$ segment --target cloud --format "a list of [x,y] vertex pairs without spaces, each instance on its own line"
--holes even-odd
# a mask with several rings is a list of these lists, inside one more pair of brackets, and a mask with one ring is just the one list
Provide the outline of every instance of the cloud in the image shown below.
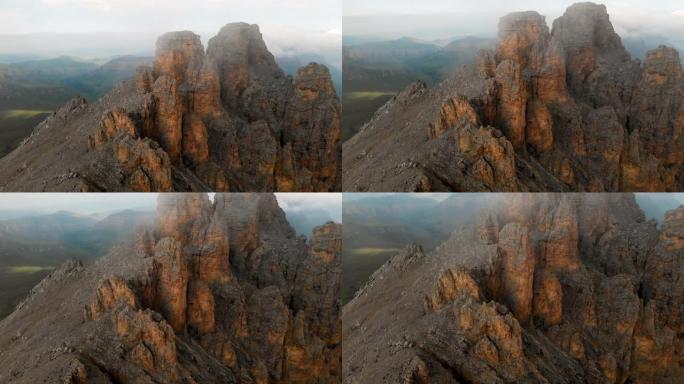
[[[388,0],[380,0],[372,2],[360,0],[344,0],[344,35],[348,37],[356,36],[365,38],[388,39],[409,36],[430,40],[472,35],[484,37],[496,37],[497,26],[499,18],[512,11],[535,10],[545,16],[547,24],[551,27],[555,18],[560,16],[572,2],[565,0],[527,0],[516,2],[501,0],[483,0],[469,3],[440,0],[427,0],[420,2],[408,0],[396,0],[390,8]],[[603,0],[615,29],[622,37],[645,38],[659,37],[662,42],[680,48],[684,47],[684,24],[681,19],[684,14],[680,0],[663,0],[656,2],[644,0]]]
[[2,193],[0,197],[0,211],[22,211],[39,214],[51,213],[59,211],[67,211],[80,214],[89,214],[128,209],[154,209],[156,205],[157,193],[38,193]]
[[342,213],[342,193],[277,193],[275,194],[281,208],[286,212],[303,213],[318,211],[323,210],[329,213],[331,217],[337,221],[341,221]]
[[301,28],[290,26],[281,26],[265,25],[260,27],[265,40],[270,51],[276,56],[290,52],[301,52],[322,51],[341,50],[341,34],[337,35],[322,31],[314,32]]
[[[24,212],[32,214],[47,214],[59,211],[67,211],[79,214],[87,215],[104,212],[111,212],[128,209],[139,209],[152,210],[156,209],[158,193],[77,193],[2,193],[0,197],[0,212]],[[294,213],[306,215],[314,213],[320,216],[320,211],[325,211],[333,219],[341,222],[342,214],[342,193],[275,193],[276,197],[281,208],[287,213]],[[213,199],[215,194],[210,192],[209,196]]]
[[116,7],[120,8],[158,3],[158,0],[41,0],[42,3],[49,6],[63,6],[68,5],[73,7],[92,8],[103,10],[110,10]]

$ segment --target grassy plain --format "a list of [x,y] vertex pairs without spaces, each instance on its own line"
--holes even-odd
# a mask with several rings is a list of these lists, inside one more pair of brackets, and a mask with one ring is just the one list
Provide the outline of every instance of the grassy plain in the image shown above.
[[34,127],[47,117],[52,111],[39,109],[11,109],[9,110],[0,110],[0,157],[4,156],[18,146],[24,138],[30,134]]
[[344,272],[342,276],[341,296],[342,306],[352,299],[355,293],[368,279],[377,268],[388,260],[400,250],[396,248],[382,248],[366,247],[360,248],[344,249],[342,257],[342,269]]
[[29,291],[54,269],[53,267],[41,266],[19,266],[17,267],[0,268],[0,319],[2,319],[11,313],[19,302],[24,298]]
[[346,92],[342,98],[343,117],[342,120],[342,140],[345,141],[351,137],[370,119],[377,109],[378,109],[396,94],[392,92],[364,91]]

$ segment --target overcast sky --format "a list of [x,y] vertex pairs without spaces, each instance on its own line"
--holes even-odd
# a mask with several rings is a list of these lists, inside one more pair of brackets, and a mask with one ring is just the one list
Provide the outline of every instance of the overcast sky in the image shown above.
[[[0,0],[0,35],[5,35],[0,40],[0,53],[51,53],[59,49],[67,52],[68,44],[75,45],[112,46],[118,50],[127,47],[132,53],[147,49],[152,53],[155,40],[160,33],[177,30],[191,30],[201,35],[204,41],[217,33],[220,27],[228,23],[241,21],[259,24],[270,50],[275,54],[293,51],[327,51],[340,49],[342,0],[14,0]],[[85,34],[98,36],[95,41],[73,38]],[[25,40],[27,35],[43,37],[43,45],[36,39]],[[110,40],[114,38],[124,41],[125,47]],[[6,35],[13,35],[20,44],[13,43]]]
[[[128,209],[141,210],[156,210],[157,193],[1,193],[0,198],[0,217],[15,217],[17,212],[23,212],[33,214],[47,214],[62,211],[67,211],[82,215],[100,215]],[[341,222],[341,211],[342,195],[338,193],[275,193],[276,197],[282,209],[286,212],[302,212],[322,210],[327,211],[334,220]]]
[[[429,199],[438,201],[442,201],[453,195],[471,195],[476,194],[482,196],[482,198],[488,198],[493,194],[487,193],[404,193],[404,195],[418,199]],[[371,197],[379,197],[396,195],[398,193],[343,193],[343,199],[345,202],[350,201],[355,201]],[[637,193],[637,195],[648,195],[653,197],[664,196],[670,196],[684,204],[684,193],[670,193],[666,194],[662,193]]]
[[342,221],[342,193],[275,193],[280,206],[286,213],[293,212],[301,212],[305,213],[309,211],[324,210],[328,212],[331,218],[338,222]]
[[[477,13],[482,12],[500,12],[504,13],[522,9],[544,11],[554,11],[559,14],[563,11],[556,11],[560,9],[564,10],[568,6],[581,1],[553,0],[520,0],[516,1],[504,0],[480,0],[476,1],[460,0],[423,0],[419,1],[411,0],[344,0],[343,7],[344,15],[359,15],[392,13],[397,14],[411,14],[449,12]],[[604,4],[609,8],[618,8],[622,9],[639,8],[651,11],[657,11],[672,12],[678,10],[684,10],[684,3],[680,0],[605,0],[594,2]]]
[[[373,198],[387,196],[391,196],[399,193],[343,193],[343,201],[355,201],[367,198]],[[417,199],[429,199],[439,201],[441,201],[447,198],[452,194],[449,193],[403,193]]]
[[[479,0],[475,1],[457,0],[345,0],[343,7],[345,35],[396,37],[405,36],[440,39],[469,34],[495,36],[498,19],[505,14],[516,11],[534,10],[546,16],[547,25],[551,26],[553,20],[562,14],[566,8],[577,1],[553,0]],[[680,0],[605,0],[596,2],[605,4],[617,32],[624,37],[628,35],[662,35],[680,42],[684,35],[684,2]],[[422,15],[425,17],[398,18],[397,15]]]
[[82,215],[88,215],[119,211],[127,209],[144,210],[156,210],[157,193],[0,193],[0,211],[19,212],[25,212],[39,214],[47,214],[62,211],[67,211]]

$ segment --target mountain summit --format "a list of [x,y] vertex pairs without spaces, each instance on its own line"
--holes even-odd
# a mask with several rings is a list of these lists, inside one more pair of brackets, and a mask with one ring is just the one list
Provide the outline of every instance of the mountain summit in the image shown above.
[[362,130],[343,145],[343,190],[348,191],[673,191],[684,189],[684,75],[677,50],[662,46],[648,52],[643,64],[631,58],[612,26],[605,6],[591,3],[572,4],[548,29],[544,16],[534,12],[517,12],[500,19],[497,49],[479,51],[474,65],[460,69],[432,90],[422,83],[412,85],[382,107]]
[[272,194],[216,194],[213,203],[206,194],[179,194],[159,194],[157,222],[138,231],[135,238],[121,244],[92,266],[84,267],[80,262],[70,261],[54,272],[33,289],[28,298],[0,323],[0,382],[7,383],[313,383],[341,382],[341,324],[339,306],[341,224],[329,223],[314,229],[310,242],[303,236],[296,236]]
[[285,75],[268,50],[256,25],[235,23],[226,25],[209,43],[206,53],[198,35],[188,31],[166,33],[159,38],[153,67],[139,67],[134,81],[123,83],[94,104],[89,104],[82,98],[74,99],[40,124],[19,148],[0,160],[1,189],[7,191],[329,191],[340,189],[340,107],[327,67],[313,63],[300,68],[296,80]]

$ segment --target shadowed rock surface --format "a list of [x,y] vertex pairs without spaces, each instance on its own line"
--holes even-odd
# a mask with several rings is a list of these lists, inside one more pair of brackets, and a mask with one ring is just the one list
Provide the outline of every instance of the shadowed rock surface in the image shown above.
[[497,49],[480,51],[474,65],[457,70],[451,77],[433,88],[416,82],[378,110],[372,120],[343,145],[343,191],[678,191],[684,188],[684,75],[678,51],[662,46],[648,52],[643,63],[631,58],[613,29],[605,5],[579,3],[572,6],[548,28],[544,16],[532,11],[512,13],[500,19]]
[[33,133],[14,151],[0,160],[0,191],[333,191],[341,189],[340,105],[327,67],[314,63],[301,67],[295,80],[285,75],[267,49],[257,26],[243,23],[227,24],[209,43],[206,53],[198,35],[189,31],[173,32],[162,35],[157,42],[156,60],[153,67],[139,67],[134,81],[124,82],[92,105],[81,98],[72,100],[35,128]]
[[120,245],[91,267],[85,268],[77,261],[68,262],[36,286],[25,301],[0,324],[0,383],[341,383],[341,325],[339,302],[341,224],[329,223],[315,229],[310,243],[302,236],[297,237],[272,194],[216,194],[213,204],[205,194],[161,194],[158,203],[158,224],[140,230],[133,240]]
[[450,238],[433,252],[426,255],[418,245],[409,246],[377,270],[367,283],[343,309],[343,371],[345,383],[678,383],[684,381],[684,234],[684,206],[669,211],[660,230],[655,220],[646,221],[633,196],[628,194],[511,194],[496,208],[482,212],[479,219],[454,231]]

